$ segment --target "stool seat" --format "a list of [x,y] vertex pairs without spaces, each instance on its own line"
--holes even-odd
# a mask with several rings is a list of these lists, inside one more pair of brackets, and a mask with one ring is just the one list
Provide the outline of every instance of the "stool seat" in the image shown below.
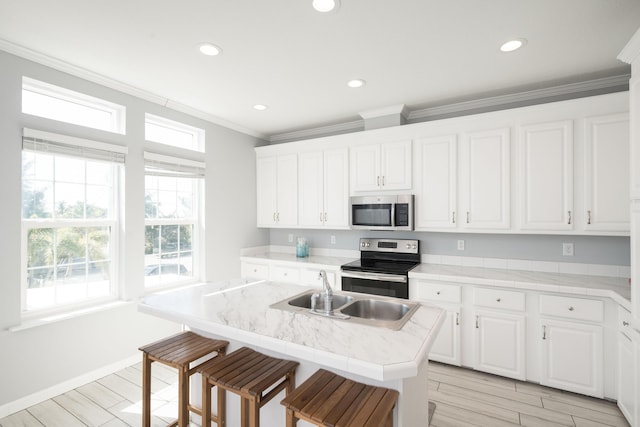
[[295,385],[295,371],[299,363],[294,361],[279,359],[265,355],[249,348],[243,347],[223,357],[215,358],[203,364],[199,369],[203,379],[203,419],[210,417],[211,401],[211,390],[213,386],[218,386],[218,411],[217,418],[219,426],[225,426],[225,408],[226,402],[225,391],[229,391],[239,395],[241,399],[241,426],[258,427],[260,423],[259,416],[259,409],[284,389],[288,395]]
[[177,369],[179,388],[178,405],[179,409],[178,420],[170,426],[186,427],[189,422],[189,410],[201,415],[201,411],[189,403],[189,378],[201,364],[191,367],[190,365],[199,359],[211,354],[224,355],[228,341],[207,338],[190,331],[186,331],[138,348],[143,354],[143,427],[150,426],[151,417],[150,412],[151,384],[151,366],[154,361]]
[[285,398],[280,402],[287,408],[287,427],[295,427],[299,418],[318,426],[337,427],[380,427],[393,426],[393,411],[399,395],[398,391],[390,389],[363,384],[340,376],[321,368]]

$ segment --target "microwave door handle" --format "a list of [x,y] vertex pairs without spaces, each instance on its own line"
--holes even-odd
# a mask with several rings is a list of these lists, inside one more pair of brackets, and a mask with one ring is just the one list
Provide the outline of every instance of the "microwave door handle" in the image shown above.
[[406,276],[400,275],[387,274],[375,273],[362,273],[342,271],[341,274],[342,277],[346,277],[359,279],[379,281],[397,282],[402,283],[406,283],[407,279]]
[[396,226],[395,215],[395,208],[396,204],[395,203],[391,203],[391,227],[395,227]]

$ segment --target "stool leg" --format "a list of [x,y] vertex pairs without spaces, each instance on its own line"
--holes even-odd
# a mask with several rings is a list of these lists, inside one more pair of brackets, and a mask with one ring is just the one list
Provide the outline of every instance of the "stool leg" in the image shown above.
[[247,399],[246,399],[241,396],[240,398],[241,404],[241,427],[249,427],[249,412],[248,403]]
[[179,412],[178,419],[178,427],[188,427],[189,421],[189,412],[188,408],[189,400],[189,384],[188,365],[179,370],[179,389],[178,408]]
[[210,427],[211,423],[211,399],[212,387],[207,378],[202,375],[202,424],[201,422],[202,427]]
[[293,410],[287,408],[286,413],[286,427],[296,427],[298,419],[296,418]]
[[226,391],[221,387],[217,385],[217,413],[218,427],[225,427],[226,423]]
[[153,361],[150,359],[146,353],[143,353],[143,369],[142,392],[142,427],[150,427],[151,423],[150,407],[151,395],[151,365]]
[[249,426],[252,427],[260,427],[260,408],[256,400],[254,399],[250,399],[249,401],[248,399],[249,407]]

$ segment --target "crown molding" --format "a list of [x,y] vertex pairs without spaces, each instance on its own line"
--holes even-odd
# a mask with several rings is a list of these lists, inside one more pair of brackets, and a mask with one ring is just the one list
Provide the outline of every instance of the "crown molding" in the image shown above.
[[640,56],[640,27],[632,37],[617,57],[620,60],[628,64],[630,64],[636,59]]
[[364,120],[357,120],[348,122],[331,125],[308,129],[273,135],[269,138],[269,143],[278,143],[293,140],[310,139],[336,133],[348,133],[364,130]]
[[393,115],[400,115],[406,119],[408,116],[409,112],[404,104],[400,104],[382,108],[360,112],[359,114],[364,120],[375,118],[388,116]]
[[206,121],[259,139],[268,140],[267,136],[210,114],[160,96],[139,88],[124,83],[70,63],[33,50],[6,40],[0,38],[0,50],[54,69],[92,82],[123,93],[196,117]]
[[495,108],[500,106],[541,100],[553,97],[572,95],[579,93],[598,90],[607,89],[628,85],[630,74],[625,74],[616,76],[602,78],[581,82],[559,85],[547,88],[531,90],[517,93],[484,98],[456,103],[414,110],[409,113],[408,119],[412,121],[445,115],[460,113],[471,110]]

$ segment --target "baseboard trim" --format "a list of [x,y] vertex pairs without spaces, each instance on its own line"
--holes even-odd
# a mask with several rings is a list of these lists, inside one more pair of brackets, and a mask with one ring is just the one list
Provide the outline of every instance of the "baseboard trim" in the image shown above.
[[69,391],[86,384],[92,382],[130,366],[142,360],[140,354],[136,354],[124,359],[68,380],[32,394],[0,406],[0,419],[10,415]]

